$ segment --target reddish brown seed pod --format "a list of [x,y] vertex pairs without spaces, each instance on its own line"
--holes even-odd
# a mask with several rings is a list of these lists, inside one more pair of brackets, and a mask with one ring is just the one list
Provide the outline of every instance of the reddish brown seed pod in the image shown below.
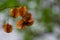
[[33,17],[32,19],[32,14],[31,13],[27,13],[22,19],[17,21],[17,28],[19,29],[23,29],[27,26],[31,26],[34,22]]
[[23,18],[27,26],[31,26],[34,22],[33,17],[32,19],[32,15],[33,14],[30,13],[26,14],[25,18],[24,16]]
[[24,21],[27,21],[32,18],[32,14],[31,13],[27,13],[23,18]]
[[7,33],[8,33],[12,32],[12,25],[8,24],[4,24],[3,27],[4,31]]
[[22,19],[17,21],[17,28],[19,29],[23,29],[27,26],[31,26],[34,22],[35,21],[31,18],[30,20],[25,21]]
[[25,24],[23,19],[19,20],[17,22],[17,28],[20,29],[24,29],[25,28]]
[[27,11],[27,10],[26,6],[22,6],[18,8],[20,16],[22,16],[22,17],[26,15]]
[[18,8],[12,8],[10,11],[10,15],[14,18],[18,17],[19,15],[20,17],[18,10]]
[[29,19],[27,22],[27,26],[29,26],[33,25],[34,21],[33,18]]

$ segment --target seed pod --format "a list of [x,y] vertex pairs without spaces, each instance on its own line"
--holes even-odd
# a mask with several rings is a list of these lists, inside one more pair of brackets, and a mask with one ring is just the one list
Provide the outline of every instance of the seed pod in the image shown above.
[[3,27],[4,31],[7,33],[8,33],[12,32],[12,25],[8,24],[4,24]]
[[32,19],[32,15],[33,14],[30,13],[26,14],[25,18],[24,16],[23,19],[24,20],[26,25],[29,26],[31,26],[34,22],[33,17]]
[[23,29],[27,26],[31,26],[34,22],[35,21],[31,18],[30,20],[25,21],[22,19],[17,22],[17,28],[19,29]]
[[22,6],[18,8],[20,16],[22,16],[22,17],[26,15],[27,11],[27,8],[24,6]]
[[31,13],[27,13],[23,18],[24,21],[27,21],[31,19],[32,18],[32,14]]
[[12,8],[10,12],[10,15],[14,18],[18,17],[19,16],[20,16],[18,12],[18,8]]
[[31,19],[27,21],[27,26],[29,26],[33,25],[34,21],[32,17]]
[[23,19],[19,20],[17,22],[17,28],[20,29],[24,29],[25,28],[25,24],[23,20]]

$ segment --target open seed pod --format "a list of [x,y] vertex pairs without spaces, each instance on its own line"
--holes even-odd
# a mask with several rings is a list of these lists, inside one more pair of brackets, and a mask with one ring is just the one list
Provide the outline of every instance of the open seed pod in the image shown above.
[[10,10],[10,15],[14,18],[15,18],[21,15],[19,13],[18,11],[18,8],[13,8]]
[[12,32],[13,28],[12,30],[12,25],[8,24],[4,24],[3,27],[4,31],[7,33],[8,33]]
[[26,6],[22,6],[18,8],[18,10],[21,17],[22,15],[22,17],[26,15],[27,14],[27,10]]
[[32,14],[31,13],[27,13],[23,18],[24,21],[27,21],[31,19],[32,18]]
[[26,25],[29,26],[33,25],[34,21],[32,17],[31,19],[27,20]]
[[34,22],[35,21],[31,18],[30,20],[25,21],[22,19],[17,21],[17,28],[19,29],[23,29],[27,26],[31,26]]
[[26,25],[25,24],[23,19],[19,20],[17,22],[17,28],[20,29],[24,29]]
[[34,22],[33,17],[32,19],[32,15],[33,14],[30,13],[26,14],[25,18],[24,16],[23,19],[24,20],[26,25],[31,26]]

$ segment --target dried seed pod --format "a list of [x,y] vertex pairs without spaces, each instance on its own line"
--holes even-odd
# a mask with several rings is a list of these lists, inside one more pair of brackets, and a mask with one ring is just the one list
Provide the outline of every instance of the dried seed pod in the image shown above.
[[23,20],[22,18],[22,20],[18,20],[17,23],[17,28],[20,29],[24,29],[25,28],[25,24]]
[[18,8],[20,15],[21,17],[22,15],[22,17],[26,15],[27,11],[27,10],[26,6],[22,6]]
[[31,19],[32,18],[32,14],[31,13],[27,13],[23,18],[24,21],[27,21]]
[[34,21],[32,17],[31,19],[27,21],[27,26],[29,26],[33,25]]
[[17,28],[19,29],[23,29],[27,26],[31,26],[34,22],[35,21],[31,18],[30,20],[25,21],[22,19],[17,22]]
[[4,24],[3,27],[4,31],[7,33],[8,33],[12,32],[12,25],[8,24]]
[[24,16],[23,18],[27,26],[31,26],[34,22],[33,17],[32,19],[32,15],[33,14],[30,13],[26,14],[25,18]]
[[10,12],[10,15],[14,18],[18,17],[19,16],[20,16],[18,12],[18,8],[12,8]]

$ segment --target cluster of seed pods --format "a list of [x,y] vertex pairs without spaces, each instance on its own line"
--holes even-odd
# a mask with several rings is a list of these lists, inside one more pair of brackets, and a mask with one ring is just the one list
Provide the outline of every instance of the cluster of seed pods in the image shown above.
[[[27,6],[21,6],[17,8],[12,8],[10,11],[10,15],[14,18],[18,18],[16,17],[21,16],[23,18],[19,20],[18,20],[16,24],[18,29],[23,29],[27,26],[31,26],[34,22],[33,17],[32,19],[32,14],[28,12],[27,8],[25,7]],[[12,28],[13,30],[12,25],[8,24],[4,24],[3,27],[4,31],[8,33],[12,32]]]

